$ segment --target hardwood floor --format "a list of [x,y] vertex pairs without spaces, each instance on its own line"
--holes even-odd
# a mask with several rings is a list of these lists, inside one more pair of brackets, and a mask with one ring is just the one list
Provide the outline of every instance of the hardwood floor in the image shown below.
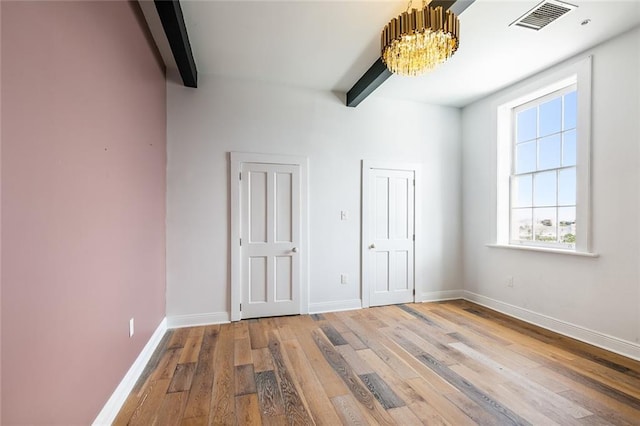
[[640,363],[533,326],[468,302],[451,302],[399,305],[328,314],[244,320],[238,323],[169,330],[116,419],[115,424],[172,425],[241,424],[246,425],[314,424],[449,425],[640,425]]

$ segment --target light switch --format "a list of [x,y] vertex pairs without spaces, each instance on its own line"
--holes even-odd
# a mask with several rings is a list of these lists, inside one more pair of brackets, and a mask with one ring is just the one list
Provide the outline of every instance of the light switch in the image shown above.
[[344,221],[348,220],[348,211],[341,211],[341,220]]

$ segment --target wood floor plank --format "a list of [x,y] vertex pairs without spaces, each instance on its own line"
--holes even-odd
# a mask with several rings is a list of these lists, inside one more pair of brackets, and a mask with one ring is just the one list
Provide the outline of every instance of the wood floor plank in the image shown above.
[[395,422],[395,423],[399,425],[410,426],[415,426],[424,424],[407,406],[403,406],[401,407],[393,408],[388,410],[388,412]]
[[285,340],[295,339],[295,335],[293,332],[289,323],[291,321],[291,317],[278,317],[274,319],[277,328],[280,339]]
[[335,347],[335,348],[350,366],[355,374],[359,376],[361,375],[374,373],[374,369],[369,365],[366,360],[362,359],[356,351],[349,345],[343,345]]
[[177,348],[168,348],[163,358],[159,364],[152,377],[152,380],[168,379],[172,379],[181,354],[182,348],[181,347]]
[[400,305],[397,305],[397,308],[402,310],[421,320],[424,323],[430,327],[442,329],[442,327],[435,319],[428,315],[414,308],[404,304]]
[[306,407],[294,383],[290,374],[281,350],[281,346],[280,342],[276,337],[275,333],[270,332],[268,336],[268,346],[274,362],[276,377],[277,378],[284,403],[285,414],[290,424],[315,424],[308,412]]
[[246,365],[235,366],[235,396],[243,395],[251,393],[256,393],[256,386],[254,373],[254,369],[252,364],[244,364]]
[[598,417],[607,419],[617,425],[630,426],[635,424],[637,425],[640,418],[640,411],[635,413],[630,413],[626,410],[621,410],[617,409],[613,406],[606,403],[606,399],[589,398],[574,390],[568,390],[560,393],[561,396],[585,407],[586,407]]
[[353,311],[248,320],[228,324],[168,330],[114,421],[114,425],[200,425],[223,424],[279,425],[300,424],[336,425],[340,424],[435,425],[459,426],[482,425],[599,425],[640,426],[640,363],[532,325],[466,301],[448,301],[378,307]]
[[496,372],[500,372],[504,377],[505,388],[508,388],[511,395],[526,395],[526,399],[531,404],[533,404],[538,411],[542,411],[554,420],[564,424],[568,424],[572,418],[581,418],[593,414],[586,409],[552,392],[551,393],[544,387],[528,380],[523,376],[503,365],[493,358],[488,357],[461,343],[451,344],[466,355]]
[[156,414],[152,424],[161,426],[166,425],[179,425],[181,422],[188,398],[188,392],[176,392],[172,393],[167,393],[164,397],[161,406]]
[[353,332],[349,331],[350,332],[345,332],[341,334],[351,347],[355,350],[367,349],[368,348],[357,335],[356,336]]
[[320,381],[308,361],[302,348],[297,340],[288,340],[283,342],[283,347],[292,366],[292,372],[300,386],[302,393],[306,396],[306,400],[309,406],[310,413],[318,425],[326,425],[331,426],[339,423],[340,421]]
[[358,403],[352,395],[343,395],[330,398],[336,412],[340,418],[343,425],[354,425],[363,426],[372,424],[370,417],[366,416],[360,408]]
[[190,418],[183,418],[180,424],[182,426],[207,426],[208,424],[208,417],[192,417]]
[[303,350],[308,361],[315,374],[322,385],[326,395],[330,398],[340,395],[344,395],[350,392],[343,381],[327,363],[322,354],[316,345],[311,334],[311,330],[317,329],[317,323],[308,323],[306,327],[302,324],[299,324],[292,329],[296,335],[298,343]]
[[413,413],[417,415],[425,424],[432,425],[444,425],[451,424],[440,414],[436,408],[432,405],[407,382],[398,377],[392,369],[370,349],[358,351],[358,355],[370,365],[375,372],[379,374],[406,403]]
[[190,329],[189,335],[185,343],[178,363],[181,364],[193,363],[197,363],[198,357],[205,331],[205,327],[195,327]]
[[602,411],[596,411],[597,407],[602,405],[603,409],[608,413],[607,418],[612,418],[616,419],[616,424],[624,424],[628,422],[635,425],[640,417],[640,410],[628,405],[617,399],[606,394],[601,393],[596,389],[558,373],[545,367],[541,367],[539,370],[549,377],[556,380],[570,388],[570,391],[566,391],[560,392],[560,395],[598,414]]
[[490,380],[482,380],[481,375],[463,365],[456,365],[448,367],[465,380],[475,385],[480,392],[491,396],[502,403],[507,405],[520,416],[530,422],[528,423],[549,426],[557,426],[561,424],[568,426],[580,424],[580,423],[568,414],[564,422],[558,422],[553,420],[553,416],[548,416],[550,410],[539,402],[533,395],[526,400],[515,398],[513,392],[509,389],[503,387],[501,383],[495,383]]
[[196,368],[196,363],[189,363],[185,364],[178,364],[173,375],[168,391],[168,393],[188,391],[190,390],[193,378]]
[[507,425],[528,425],[530,423],[506,406],[495,400],[489,395],[483,393],[477,387],[465,380],[452,370],[418,347],[399,333],[394,333],[395,339],[400,342],[402,346],[424,364],[446,380],[462,393],[481,407],[487,413],[494,417],[499,423]]
[[235,366],[241,365],[252,364],[252,353],[250,339],[249,337],[244,337],[246,338],[235,339],[234,344],[234,354],[233,354]]
[[154,380],[147,389],[145,397],[135,410],[126,424],[134,426],[137,425],[147,425],[152,424],[156,414],[158,411],[163,401],[163,398],[166,393],[169,383],[168,379]]
[[168,345],[168,349],[174,349],[183,348],[187,341],[190,332],[190,328],[181,328],[175,330],[170,341]]
[[345,324],[343,324],[335,314],[335,312],[328,312],[330,313],[323,314],[325,322],[328,323],[332,325],[332,327],[341,334],[347,332],[351,331],[350,330]]
[[231,324],[230,325],[233,331],[231,332],[235,339],[244,339],[250,337],[249,328],[249,320],[241,320],[243,321],[238,321]]
[[[389,339],[377,329],[372,328],[366,324],[361,324],[355,319],[346,315],[343,319],[344,323],[348,325],[364,344],[365,348],[369,348],[392,367],[400,376],[406,379],[420,376],[420,373],[413,367],[418,364],[418,369],[425,369],[416,359],[409,359],[403,354],[407,353],[402,349],[400,354],[393,353],[393,348],[397,346]],[[431,374],[430,369],[428,374]]]
[[258,398],[256,393],[240,395],[235,397],[235,404],[236,420],[238,425],[257,425],[261,424],[261,418]]
[[250,320],[248,325],[249,329],[250,340],[252,349],[259,349],[266,348],[268,343],[264,330],[264,323],[257,319],[255,320]]
[[328,323],[323,323],[320,327],[322,331],[323,331],[325,335],[334,346],[344,345],[349,344],[343,337],[332,325]]
[[409,386],[419,395],[449,424],[457,426],[467,426],[475,424],[469,414],[465,412],[449,398],[446,396],[457,392],[453,391],[446,393],[442,393],[430,386],[430,384],[420,378],[414,378],[406,381]]
[[219,425],[233,425],[235,422],[235,400],[234,396],[235,392],[234,347],[234,326],[230,324],[225,324],[220,327],[219,341],[215,349],[214,359],[215,371],[212,392],[212,396],[209,417],[211,423]]
[[355,398],[379,424],[394,424],[393,421],[376,400],[372,394],[363,384],[353,371],[349,365],[333,347],[323,334],[317,331],[312,332],[316,344],[327,361],[343,380]]
[[276,418],[280,417],[284,418],[285,411],[284,408],[284,402],[276,378],[275,372],[270,370],[256,373],[255,377],[257,393],[264,423],[264,417],[272,417]]
[[213,383],[214,369],[214,362],[213,357],[219,336],[219,326],[208,326],[205,330],[192,383],[184,415],[184,419],[188,419],[193,418],[195,423],[199,421],[196,419],[203,419],[205,425],[208,421],[211,402],[211,396]]
[[406,405],[405,403],[386,383],[377,373],[360,374],[359,376],[364,385],[365,385],[383,407],[386,410],[393,408],[397,408]]
[[263,371],[273,370],[275,369],[271,355],[268,347],[261,348],[252,350],[252,357],[254,369],[255,373]]

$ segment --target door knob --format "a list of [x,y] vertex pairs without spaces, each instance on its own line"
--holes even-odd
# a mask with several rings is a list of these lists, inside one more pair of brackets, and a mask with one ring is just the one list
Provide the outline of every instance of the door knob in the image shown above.
[[298,248],[296,247],[294,247],[290,250],[295,253],[298,252]]
[[370,243],[369,249],[375,249],[376,247],[374,243],[372,243],[371,245]]

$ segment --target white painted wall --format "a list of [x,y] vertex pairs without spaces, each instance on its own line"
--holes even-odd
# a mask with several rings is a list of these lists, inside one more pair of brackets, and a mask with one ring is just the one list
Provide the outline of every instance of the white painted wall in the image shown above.
[[[229,312],[229,185],[227,152],[233,151],[299,155],[309,157],[309,197],[310,301],[312,309],[330,306],[330,302],[353,303],[360,299],[360,171],[362,159],[418,162],[422,164],[422,234],[415,237],[423,241],[423,282],[416,285],[417,293],[445,292],[462,289],[461,258],[461,192],[460,111],[456,109],[383,99],[368,99],[355,109],[345,107],[342,99],[331,93],[200,75],[199,88],[195,90],[168,83],[167,308],[168,319],[188,315]],[[340,285],[340,273],[349,274],[349,285]],[[340,221],[340,210],[349,211],[349,221]]]
[[[579,57],[593,54],[592,135],[592,206],[593,250],[600,254],[600,258],[591,258],[485,247],[489,243],[496,243],[496,107],[510,98],[511,94],[531,79],[464,108],[462,117],[463,145],[463,245],[464,283],[466,291],[482,296],[482,300],[504,308],[515,307],[512,311],[527,314],[522,308],[532,311],[534,317],[546,321],[543,316],[578,326],[574,334],[588,337],[588,329],[603,337],[594,340],[601,345],[610,336],[627,342],[632,350],[640,336],[640,67],[640,30],[635,30],[594,48]],[[506,287],[506,279],[509,275],[514,277],[514,288]],[[627,343],[618,342],[617,351]]]

